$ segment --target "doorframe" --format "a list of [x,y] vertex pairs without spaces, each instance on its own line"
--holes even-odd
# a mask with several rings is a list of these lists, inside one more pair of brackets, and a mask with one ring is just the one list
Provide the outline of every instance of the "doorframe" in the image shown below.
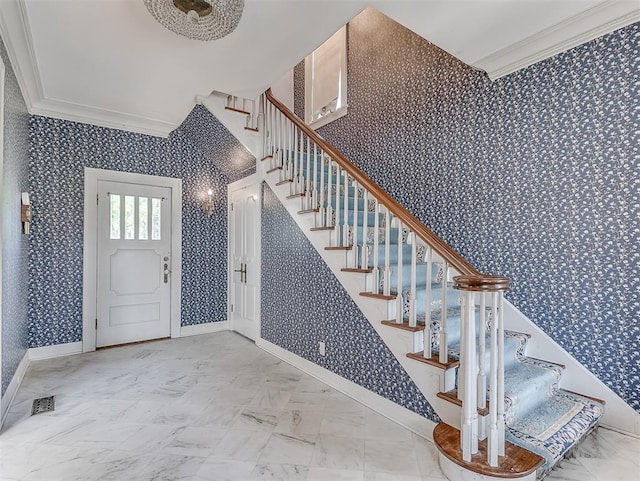
[[227,221],[228,219],[227,239],[227,318],[229,322],[229,329],[234,330],[231,313],[231,301],[233,297],[233,260],[231,254],[232,231],[231,228],[231,199],[232,193],[254,185],[258,186],[258,208],[257,223],[258,243],[257,247],[258,257],[257,261],[258,277],[258,289],[257,324],[257,332],[256,341],[261,339],[261,316],[262,258],[262,251],[261,230],[263,188],[261,188],[262,178],[256,173],[248,176],[227,185]]
[[[2,280],[3,276],[3,254],[4,244],[2,228],[4,224],[4,218],[7,214],[2,207],[2,200],[0,197],[0,429],[2,426],[5,413],[3,409],[9,405],[4,402],[2,393],[3,373],[2,367],[3,347],[3,343],[4,339],[2,334],[3,330],[3,303],[2,288],[3,284]],[[4,134],[5,88],[5,64],[0,56],[0,190],[1,192],[4,180]],[[8,388],[5,396],[10,395]]]
[[167,187],[171,189],[171,214],[172,218],[171,237],[171,264],[172,280],[171,285],[170,334],[171,338],[180,337],[181,321],[182,240],[182,180],[178,178],[165,177],[91,168],[85,166],[84,201],[84,232],[83,255],[83,327],[82,342],[83,352],[96,351],[96,336],[95,321],[97,314],[97,257],[98,253],[97,216],[98,181],[107,181]]

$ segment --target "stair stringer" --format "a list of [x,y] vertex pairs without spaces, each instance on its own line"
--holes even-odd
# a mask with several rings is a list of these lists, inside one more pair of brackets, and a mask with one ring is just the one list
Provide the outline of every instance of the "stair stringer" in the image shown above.
[[437,393],[443,390],[445,371],[408,358],[406,354],[423,350],[422,332],[415,333],[382,325],[381,320],[395,317],[395,301],[367,298],[360,295],[366,288],[366,274],[348,273],[340,271],[345,265],[346,255],[344,251],[328,251],[324,248],[329,245],[329,232],[312,231],[314,214],[301,215],[297,212],[301,209],[299,199],[286,199],[290,192],[290,185],[276,185],[278,174],[265,174],[259,165],[258,170],[267,184],[307,238],[383,341],[442,420],[453,427],[460,428],[461,420],[461,408],[454,404],[438,398]]

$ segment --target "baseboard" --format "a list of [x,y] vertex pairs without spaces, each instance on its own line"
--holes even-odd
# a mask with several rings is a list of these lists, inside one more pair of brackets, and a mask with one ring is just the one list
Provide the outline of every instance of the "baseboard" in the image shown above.
[[433,430],[436,424],[432,421],[421,416],[375,393],[324,368],[263,339],[256,340],[256,345],[265,351],[275,356],[366,406],[391,420],[428,440],[433,441]]
[[2,428],[12,402],[28,369],[30,361],[29,351],[27,350],[19,364],[4,395],[2,396],[0,404],[0,429]]
[[77,342],[74,342],[34,348],[30,348],[28,352],[30,360],[39,360],[78,354],[83,352],[82,347],[82,340]]
[[229,322],[225,320],[226,321],[212,322],[194,325],[182,326],[180,332],[180,336],[183,337],[204,334],[213,333],[229,329]]

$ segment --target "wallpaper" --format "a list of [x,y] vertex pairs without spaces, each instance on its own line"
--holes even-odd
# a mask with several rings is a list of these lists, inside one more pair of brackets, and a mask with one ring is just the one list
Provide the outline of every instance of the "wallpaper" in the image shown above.
[[201,105],[196,105],[190,114],[183,123],[181,129],[185,134],[203,153],[207,161],[225,175],[229,182],[233,182],[243,177],[255,173],[256,165],[256,159],[219,121],[207,108]]
[[[261,337],[364,387],[417,413],[437,421],[435,412],[347,293],[271,190],[264,186],[262,225],[262,312]],[[325,341],[326,357],[319,356],[318,341]]]
[[2,362],[1,387],[3,395],[28,347],[27,324],[27,273],[28,245],[27,238],[23,234],[20,220],[21,192],[29,190],[28,167],[28,125],[29,115],[5,49],[3,42],[0,42],[0,56],[5,66],[4,101],[4,134],[3,171],[1,191],[1,218],[2,278]]
[[[205,153],[191,141],[189,130],[195,128],[190,118],[167,139],[42,117],[33,116],[30,125],[30,168],[34,217],[30,236],[29,291],[29,346],[35,347],[79,341],[82,337],[83,194],[85,166],[96,168],[181,178],[183,183],[182,231],[182,326],[225,320],[227,311],[226,294],[226,238],[227,234],[226,201],[227,176],[216,166],[235,161],[234,154],[244,158],[248,155],[217,121],[205,125],[200,133],[212,139],[210,152]],[[213,190],[215,210],[209,218],[200,207],[209,189]]]
[[[494,82],[371,8],[349,24],[348,84],[349,114],[318,131],[396,199],[483,272],[509,276],[513,284],[507,298],[635,409],[640,411],[640,237],[638,192],[640,181],[640,24],[631,25]],[[297,75],[296,90],[305,88]]]

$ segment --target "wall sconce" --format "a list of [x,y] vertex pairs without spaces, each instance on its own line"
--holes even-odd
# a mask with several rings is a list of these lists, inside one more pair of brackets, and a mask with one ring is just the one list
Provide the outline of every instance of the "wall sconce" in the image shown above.
[[207,193],[207,198],[208,199],[203,202],[202,207],[206,215],[210,216],[213,212],[213,193],[211,189],[209,189]]
[[29,192],[21,192],[21,216],[22,230],[25,235],[28,235],[30,231],[30,225],[32,218],[32,213],[29,196]]

